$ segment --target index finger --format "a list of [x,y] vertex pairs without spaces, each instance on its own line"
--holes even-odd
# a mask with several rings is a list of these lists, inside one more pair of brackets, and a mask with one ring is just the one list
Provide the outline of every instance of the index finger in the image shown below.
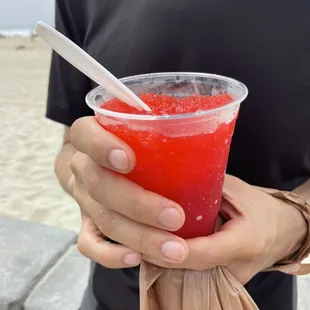
[[95,162],[99,165],[124,174],[129,173],[134,168],[136,160],[134,152],[127,144],[117,137],[102,128],[94,117],[83,117],[74,122],[70,130],[70,141],[77,150],[87,155]]

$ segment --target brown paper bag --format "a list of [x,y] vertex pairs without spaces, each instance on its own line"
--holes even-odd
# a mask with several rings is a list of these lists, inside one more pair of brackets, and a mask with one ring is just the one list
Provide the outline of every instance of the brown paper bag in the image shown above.
[[[208,271],[203,271],[163,269],[146,262],[142,262],[140,270],[140,310],[258,310],[258,308],[250,296],[242,285],[223,267],[218,267]],[[283,265],[279,265],[267,271],[275,270],[295,274],[305,274],[310,273],[310,264],[305,264],[301,266],[295,264],[288,265],[294,261],[284,261]],[[295,193],[309,201],[310,195],[309,187],[310,179],[308,184],[296,189]],[[264,189],[264,190],[273,194],[276,192],[275,197],[283,198],[284,194],[274,190]],[[306,218],[310,216],[308,209],[304,210],[297,205]],[[235,199],[243,199],[242,193],[237,193]],[[309,246],[305,243],[304,248],[309,250]],[[302,250],[300,255],[304,254]],[[297,203],[298,198],[295,197]],[[285,194],[286,196],[291,194]]]
[[140,272],[140,310],[235,310],[259,310],[245,289],[224,267],[218,267],[209,271],[178,270],[164,269],[153,265],[146,262],[142,262]]

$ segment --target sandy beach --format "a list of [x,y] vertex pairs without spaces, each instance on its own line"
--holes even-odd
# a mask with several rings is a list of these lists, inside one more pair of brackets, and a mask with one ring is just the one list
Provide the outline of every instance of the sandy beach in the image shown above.
[[35,221],[68,229],[79,230],[79,210],[74,201],[62,191],[55,177],[53,170],[54,159],[60,147],[63,129],[60,125],[44,118],[50,60],[50,49],[39,39],[32,40],[28,38],[15,38],[7,39],[1,38],[0,43],[0,144],[0,169],[1,173],[0,188],[0,213],[11,216]]

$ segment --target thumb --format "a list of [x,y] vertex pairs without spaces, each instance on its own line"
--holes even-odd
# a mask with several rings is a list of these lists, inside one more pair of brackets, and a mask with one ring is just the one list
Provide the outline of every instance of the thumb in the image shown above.
[[244,246],[245,239],[245,235],[242,223],[238,218],[226,222],[219,231],[212,235],[207,237],[203,237],[187,240],[189,248],[189,255],[183,263],[185,269],[204,270],[211,269],[217,266],[227,266],[231,260],[239,257],[241,250]]

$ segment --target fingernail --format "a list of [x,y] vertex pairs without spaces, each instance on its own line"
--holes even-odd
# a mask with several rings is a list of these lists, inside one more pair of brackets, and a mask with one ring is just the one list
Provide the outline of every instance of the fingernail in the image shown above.
[[177,209],[173,208],[165,208],[160,214],[158,220],[160,224],[168,228],[173,229],[178,229],[181,227],[182,223],[182,218],[180,213]]
[[126,154],[125,151],[124,151],[120,149],[114,149],[110,151],[109,156],[109,161],[112,166],[118,170],[122,171],[128,169],[128,159]]
[[128,266],[135,266],[139,264],[141,260],[141,258],[139,254],[131,253],[133,254],[128,254],[124,256],[123,261],[124,264]]
[[182,243],[175,241],[170,241],[163,244],[162,249],[163,254],[168,258],[175,261],[181,261],[185,257],[186,253],[185,249]]

